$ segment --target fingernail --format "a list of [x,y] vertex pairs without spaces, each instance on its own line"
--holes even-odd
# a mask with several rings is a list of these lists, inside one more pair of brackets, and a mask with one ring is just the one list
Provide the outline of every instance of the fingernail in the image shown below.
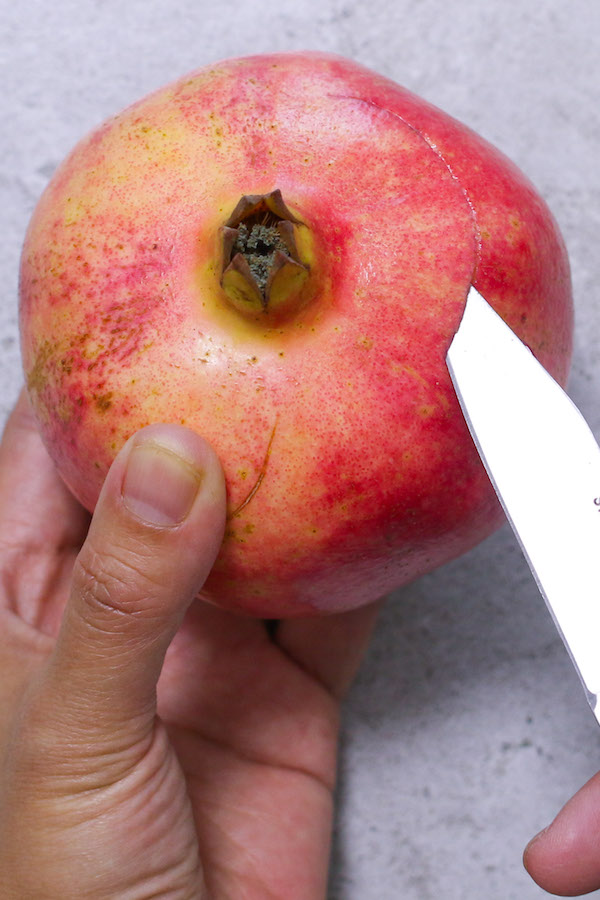
[[173,449],[155,440],[148,440],[134,446],[129,455],[122,486],[122,493],[124,504],[133,515],[150,524],[163,527],[177,525],[184,521],[191,509],[198,492],[202,477],[201,472],[189,461],[183,458]]

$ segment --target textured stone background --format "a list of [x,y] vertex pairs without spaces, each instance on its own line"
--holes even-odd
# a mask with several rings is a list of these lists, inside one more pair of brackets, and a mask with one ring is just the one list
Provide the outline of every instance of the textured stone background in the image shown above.
[[[0,0],[0,233],[2,237],[0,323],[0,414],[3,420],[20,385],[16,296],[19,249],[32,207],[57,163],[83,133],[133,100],[192,68],[228,56],[268,50],[310,48],[340,52],[385,73],[474,127],[514,159],[545,195],[565,235],[571,258],[577,314],[576,350],[570,391],[600,438],[600,248],[600,5],[594,0],[456,0],[452,4],[426,0],[299,0],[243,0],[227,5],[206,0],[23,0]],[[387,605],[360,678],[346,706],[338,816],[330,897],[336,900],[531,900],[544,895],[521,870],[521,851],[528,838],[548,822],[571,793],[600,767],[600,735],[563,648],[512,537],[506,529],[467,556],[395,594]]]

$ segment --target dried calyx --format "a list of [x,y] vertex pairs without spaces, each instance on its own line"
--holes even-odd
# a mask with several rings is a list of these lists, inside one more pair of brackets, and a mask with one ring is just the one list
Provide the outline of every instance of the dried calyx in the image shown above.
[[280,189],[267,194],[243,196],[221,230],[223,253],[223,269],[220,283],[230,303],[241,312],[252,317],[274,316],[288,313],[302,305],[303,289],[309,274],[309,267],[299,256],[295,230],[306,227],[289,210],[283,200]]

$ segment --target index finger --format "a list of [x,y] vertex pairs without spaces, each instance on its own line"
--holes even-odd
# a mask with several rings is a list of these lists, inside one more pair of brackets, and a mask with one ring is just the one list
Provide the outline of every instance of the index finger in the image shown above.
[[25,389],[23,389],[12,412],[8,418],[0,446],[0,548],[4,554],[12,550],[43,551],[47,553],[79,546],[86,534],[90,517],[72,496],[58,475],[41,439]]

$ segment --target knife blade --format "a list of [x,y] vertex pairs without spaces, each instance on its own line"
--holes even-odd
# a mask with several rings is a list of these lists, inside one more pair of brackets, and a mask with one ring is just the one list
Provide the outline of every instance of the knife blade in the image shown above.
[[462,319],[445,359],[466,421],[489,476],[584,687],[589,704],[600,724],[600,446],[578,408],[528,349],[474,287],[470,288]]

